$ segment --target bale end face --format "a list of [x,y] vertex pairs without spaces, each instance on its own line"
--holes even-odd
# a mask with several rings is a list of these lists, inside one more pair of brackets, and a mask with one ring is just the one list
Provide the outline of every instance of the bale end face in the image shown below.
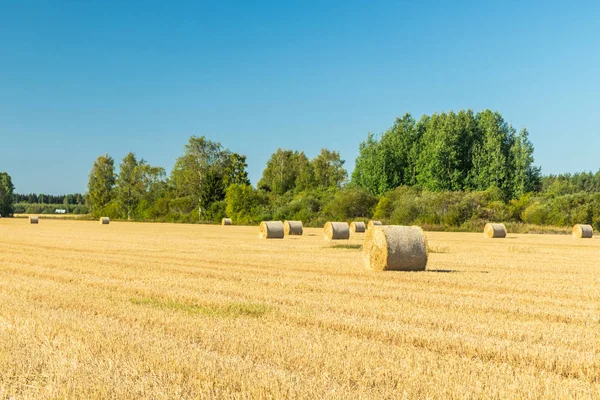
[[284,234],[287,235],[297,235],[299,236],[303,234],[303,226],[302,221],[289,221],[285,220],[283,224],[284,230]]
[[110,218],[106,217],[101,217],[99,221],[100,224],[102,225],[106,225],[110,224]]
[[223,218],[222,221],[221,225],[224,226],[228,226],[232,225],[232,220],[229,218]]
[[507,233],[505,225],[500,223],[487,223],[484,228],[484,237],[491,238],[505,238]]
[[327,240],[348,240],[350,236],[350,228],[348,223],[344,222],[327,222],[324,227],[324,238]]
[[363,256],[366,269],[377,271],[425,271],[428,257],[426,238],[421,228],[417,226],[383,226],[371,229],[367,232],[363,248]]
[[39,222],[39,217],[35,216],[30,216],[28,219],[29,223],[32,224],[38,224]]
[[593,236],[593,227],[590,225],[580,224],[576,224],[573,228],[572,233],[572,237],[575,239],[591,239]]
[[264,239],[284,239],[284,234],[283,223],[280,221],[262,221],[259,227],[259,238]]

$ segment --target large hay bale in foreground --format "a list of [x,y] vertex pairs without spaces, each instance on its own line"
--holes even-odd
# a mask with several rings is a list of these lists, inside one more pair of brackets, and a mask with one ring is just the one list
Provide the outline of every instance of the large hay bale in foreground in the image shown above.
[[366,230],[366,226],[364,222],[359,221],[355,221],[350,224],[350,231],[354,233],[364,233]]
[[228,218],[223,218],[222,221],[221,225],[224,226],[228,226],[232,225],[232,219]]
[[505,225],[500,223],[487,223],[484,228],[484,236],[490,238],[505,238],[507,233]]
[[302,221],[289,221],[285,220],[283,225],[284,229],[284,234],[287,235],[302,235],[303,233],[303,226]]
[[348,240],[350,236],[350,231],[349,224],[345,222],[327,222],[324,227],[324,231],[325,239],[330,240]]
[[369,230],[376,226],[383,226],[382,222],[380,221],[370,220],[372,221],[369,221],[367,226]]
[[108,217],[101,217],[99,221],[100,224],[102,225],[106,225],[110,224],[110,218]]
[[576,224],[573,228],[572,233],[572,237],[575,239],[592,238],[593,236],[593,227],[590,225],[580,224]]
[[427,263],[427,247],[425,235],[420,227],[416,226],[381,226],[368,230],[363,247],[363,254],[365,266],[369,269],[377,271],[389,270],[400,271],[425,271]]
[[39,217],[37,216],[29,216],[29,218],[28,219],[30,224],[38,224],[39,222]]
[[284,238],[284,232],[283,223],[280,221],[262,221],[259,227],[259,238],[264,239],[280,239]]

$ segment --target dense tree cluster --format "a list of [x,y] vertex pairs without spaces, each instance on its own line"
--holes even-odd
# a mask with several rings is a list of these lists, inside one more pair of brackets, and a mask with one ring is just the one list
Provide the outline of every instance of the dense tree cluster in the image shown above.
[[304,152],[279,148],[271,156],[256,187],[251,186],[246,170],[246,157],[204,137],[192,136],[170,174],[160,167],[151,166],[131,152],[122,159],[117,172],[114,159],[108,155],[99,156],[92,166],[86,195],[49,196],[45,195],[12,195],[12,184],[7,174],[0,175],[0,206],[11,212],[13,199],[15,210],[52,212],[52,204],[61,204],[71,212],[90,212],[95,216],[105,215],[113,218],[186,222],[217,221],[227,215],[239,223],[254,223],[267,219],[300,219],[308,225],[321,226],[325,221],[375,218],[397,224],[417,224],[441,228],[480,230],[484,222],[493,221],[564,226],[576,223],[590,223],[600,230],[600,172],[542,176],[539,168],[534,166],[533,147],[524,128],[518,132],[497,113],[487,110],[477,113],[468,110],[422,116],[417,122],[409,113],[397,119],[391,128],[379,136],[369,134],[359,147],[359,154],[350,181],[339,153],[325,148],[311,160]]
[[379,138],[371,134],[360,146],[360,152],[352,178],[353,182],[374,194],[380,195],[399,186],[414,186],[432,191],[480,191],[495,187],[501,190],[505,200],[517,198],[523,194],[538,189],[540,181],[540,169],[533,166],[533,147],[528,138],[528,132],[524,129],[517,133],[514,128],[506,123],[500,114],[488,110],[475,114],[469,110],[465,111],[426,115],[416,122],[409,113],[396,120],[395,124]]

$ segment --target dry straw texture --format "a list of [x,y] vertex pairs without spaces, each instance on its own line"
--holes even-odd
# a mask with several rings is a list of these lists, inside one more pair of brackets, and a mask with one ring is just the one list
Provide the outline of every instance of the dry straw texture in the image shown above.
[[288,220],[284,221],[284,234],[287,235],[302,235],[303,233],[303,226],[302,221],[286,221]]
[[500,223],[487,223],[484,228],[484,236],[488,238],[505,238],[507,233],[505,225]]
[[232,225],[232,220],[229,218],[223,218],[222,221],[221,225],[226,226]]
[[577,239],[588,238],[592,238],[593,236],[593,228],[591,225],[577,224],[573,227],[572,236],[573,238]]
[[257,226],[236,226],[232,229],[208,225],[140,223],[111,224],[111,229],[98,229],[98,221],[46,220],[34,230],[21,219],[5,218],[0,227],[0,399],[336,399],[598,399],[600,386],[600,331],[598,323],[600,305],[598,256],[600,240],[575,240],[563,235],[519,235],[502,247],[478,233],[426,232],[430,248],[426,273],[374,273],[365,269],[360,250],[323,245],[322,228],[304,228],[303,240],[257,240]]
[[259,227],[259,238],[264,239],[279,239],[284,238],[284,232],[283,223],[280,221],[262,221]]
[[99,221],[101,225],[106,225],[110,224],[110,218],[106,217],[101,217]]
[[371,220],[372,221],[369,221],[367,226],[369,230],[376,226],[381,226],[383,225],[381,221],[379,221]]
[[349,224],[345,222],[327,222],[324,227],[324,231],[325,239],[330,240],[345,240],[349,239],[350,235],[350,231]]
[[350,228],[351,232],[356,233],[364,233],[366,230],[366,226],[364,222],[359,221],[355,221],[350,224]]
[[363,247],[363,254],[365,265],[368,269],[379,271],[385,270],[406,271],[424,271],[427,264],[427,246],[424,233],[420,227],[416,226],[382,226],[369,230],[366,235]]
[[30,224],[37,224],[39,223],[39,219],[38,216],[29,216],[29,218],[28,219]]

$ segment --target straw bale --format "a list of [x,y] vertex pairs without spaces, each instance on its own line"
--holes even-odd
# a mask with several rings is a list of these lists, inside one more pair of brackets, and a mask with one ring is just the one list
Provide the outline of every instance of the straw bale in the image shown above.
[[289,221],[285,220],[283,225],[284,229],[284,234],[287,235],[302,235],[303,233],[303,226],[302,221]]
[[504,224],[498,223],[487,223],[484,228],[484,236],[488,238],[505,238],[507,234],[506,228]]
[[324,227],[324,234],[326,240],[348,240],[350,235],[350,228],[348,223],[344,222],[327,222]]
[[284,232],[283,223],[280,221],[262,221],[259,227],[259,238],[264,239],[278,239],[284,237]]
[[363,256],[365,265],[368,269],[378,271],[388,270],[401,271],[425,271],[427,263],[427,247],[425,235],[420,227],[416,226],[381,226],[367,231],[363,248]]

